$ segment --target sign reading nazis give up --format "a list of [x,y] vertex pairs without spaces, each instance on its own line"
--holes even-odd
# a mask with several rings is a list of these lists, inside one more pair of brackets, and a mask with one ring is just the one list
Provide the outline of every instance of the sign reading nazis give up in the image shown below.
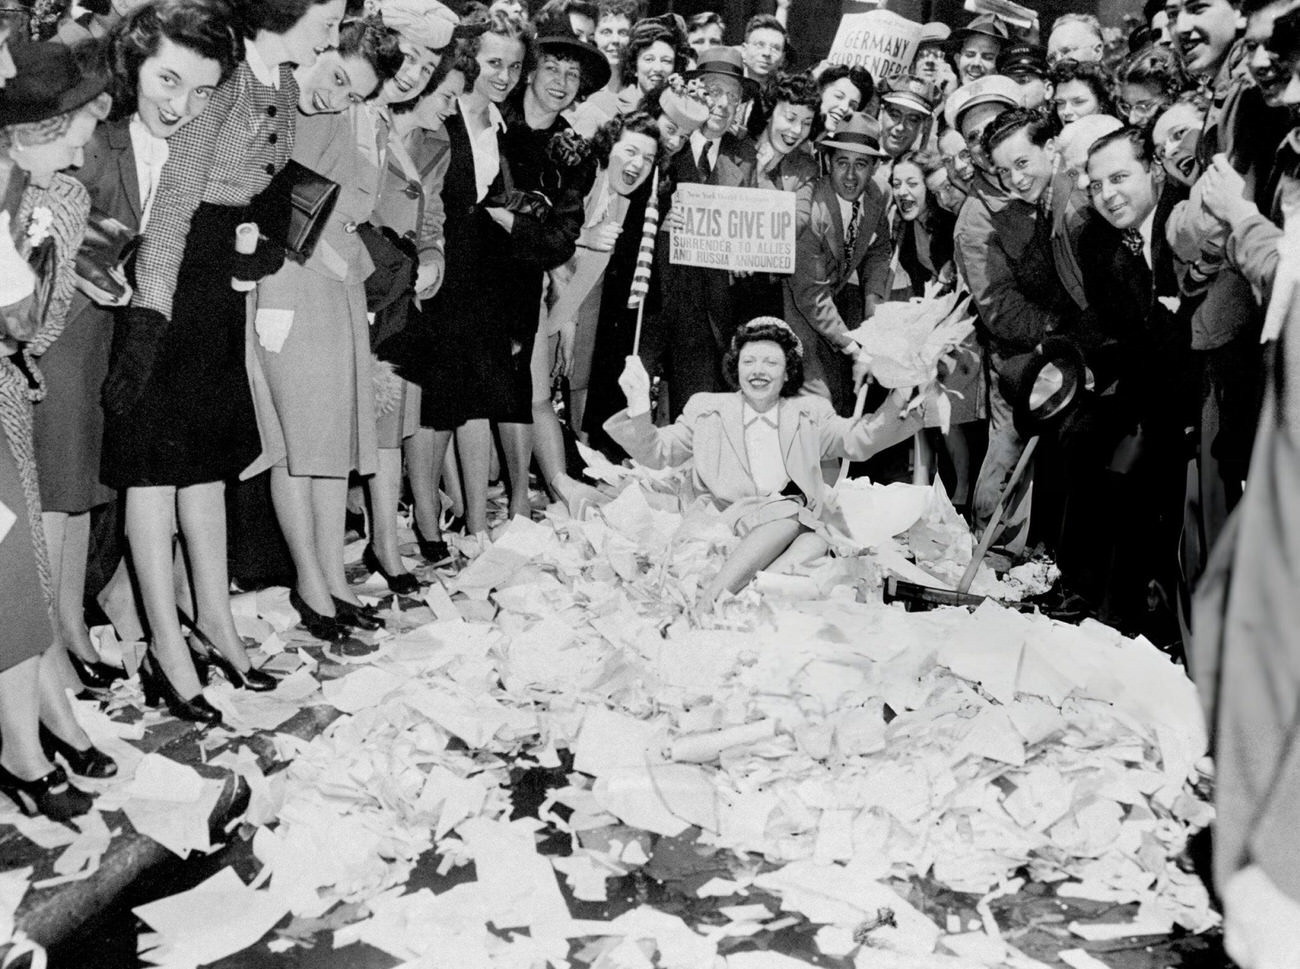
[[921,24],[907,19],[891,11],[877,9],[865,12],[846,14],[841,20],[828,57],[831,63],[861,66],[866,69],[877,83],[907,73],[910,69],[920,38]]
[[669,261],[674,264],[735,271],[793,274],[795,266],[795,193],[784,191],[682,183],[676,189],[675,202],[682,210],[683,231],[672,231]]

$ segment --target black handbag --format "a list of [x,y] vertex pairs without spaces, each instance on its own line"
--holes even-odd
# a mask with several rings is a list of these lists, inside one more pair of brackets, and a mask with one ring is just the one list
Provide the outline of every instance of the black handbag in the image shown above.
[[248,221],[256,223],[262,236],[284,248],[287,257],[301,264],[310,257],[332,212],[340,191],[338,183],[321,175],[296,161],[290,160],[261,193],[252,200],[248,208]]
[[88,218],[84,239],[75,257],[75,269],[78,277],[118,299],[126,292],[121,282],[110,273],[115,270],[120,272],[139,244],[140,236],[119,220],[93,208]]

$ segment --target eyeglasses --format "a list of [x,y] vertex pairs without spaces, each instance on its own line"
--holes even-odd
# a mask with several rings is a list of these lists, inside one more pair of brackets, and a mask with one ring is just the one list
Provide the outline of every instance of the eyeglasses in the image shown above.
[[1141,101],[1130,103],[1121,99],[1117,103],[1117,108],[1121,114],[1127,116],[1135,113],[1148,114],[1157,110],[1166,103],[1166,99],[1162,97],[1156,97]]

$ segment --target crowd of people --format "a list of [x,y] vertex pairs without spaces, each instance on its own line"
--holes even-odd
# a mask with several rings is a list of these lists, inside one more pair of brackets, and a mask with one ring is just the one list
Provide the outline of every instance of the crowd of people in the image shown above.
[[[87,591],[125,639],[149,642],[140,670],[146,701],[203,724],[221,720],[201,691],[213,667],[241,689],[272,690],[276,679],[251,665],[230,610],[232,546],[281,535],[292,565],[291,602],[309,633],[342,651],[370,649],[350,634],[382,625],[347,582],[343,552],[351,527],[368,535],[364,562],[399,595],[420,588],[402,562],[398,513],[408,506],[419,555],[438,567],[476,556],[491,543],[490,482],[503,480],[509,516],[531,515],[530,476],[556,502],[594,501],[572,442],[655,465],[694,458],[694,484],[726,508],[742,542],[702,601],[739,589],[762,567],[807,561],[837,546],[827,461],[869,458],[873,478],[936,472],[979,534],[1002,504],[993,553],[1007,564],[1044,550],[1062,570],[1053,608],[1173,645],[1189,634],[1192,593],[1244,487],[1266,388],[1264,332],[1285,218],[1297,205],[1300,1],[1169,0],[1123,37],[1078,13],[1027,30],[984,12],[963,25],[923,24],[913,62],[888,78],[789,48],[785,3],[746,22],[739,46],[725,46],[720,14],[645,16],[638,0],[499,0],[450,8],[435,0],[128,0],[0,6],[0,353],[0,737],[0,787],[26,809],[66,819],[90,804],[62,771],[103,778],[116,770],[75,722],[66,692],[101,689],[124,672],[101,661],[87,627]],[[688,219],[675,191],[686,182],[793,193],[797,218],[793,274],[740,273],[673,263],[668,240]],[[943,373],[944,407],[873,387],[871,359],[849,333],[886,302],[970,292],[977,331]],[[1045,360],[1078,362],[1081,391],[1054,423],[1036,421],[1030,403]],[[1034,461],[1007,489],[1032,439]],[[270,498],[259,518],[255,484]]]

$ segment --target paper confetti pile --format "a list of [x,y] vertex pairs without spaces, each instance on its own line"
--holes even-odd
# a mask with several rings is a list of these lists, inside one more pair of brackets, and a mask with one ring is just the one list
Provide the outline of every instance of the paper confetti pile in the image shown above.
[[[309,662],[268,699],[224,693],[232,713],[267,717],[276,705],[330,704],[344,714],[312,741],[276,735],[289,767],[270,783],[244,755],[221,755],[254,784],[254,851],[265,868],[251,887],[227,870],[190,892],[137,910],[154,931],[142,939],[144,958],[163,966],[193,966],[255,943],[286,915],[324,922],[345,911],[334,945],[365,941],[414,966],[561,966],[768,967],[804,964],[769,952],[718,956],[720,939],[755,932],[794,912],[816,924],[819,950],[866,965],[1035,965],[1003,941],[990,914],[980,932],[938,926],[906,901],[907,881],[921,878],[987,899],[1015,890],[1017,874],[1057,886],[1058,894],[1140,904],[1137,926],[1076,925],[1082,939],[1119,931],[1205,930],[1217,921],[1202,884],[1175,864],[1189,837],[1212,817],[1193,788],[1207,749],[1201,714],[1191,681],[1158,650],[1099,625],[1068,626],[997,606],[908,614],[870,594],[888,563],[874,554],[823,562],[808,576],[768,577],[724,605],[712,629],[687,621],[686,611],[734,538],[705,504],[681,511],[631,474],[616,499],[578,522],[553,509],[543,524],[518,519],[480,558],[428,594],[431,608],[395,614],[377,653],[333,680]],[[779,898],[782,914],[760,903],[728,906],[726,926],[695,926],[644,905],[606,923],[572,918],[558,884],[564,878],[578,899],[603,900],[607,881],[647,865],[658,838],[691,837],[726,860],[727,876],[700,891]],[[510,820],[509,769],[521,758],[556,769],[570,750],[574,768],[533,818]],[[150,758],[134,764],[133,796],[201,801],[204,784]],[[404,887],[419,856],[435,848],[445,871],[473,861],[476,877],[439,894]],[[569,835],[573,851],[563,858],[538,854],[545,826]],[[270,627],[282,628],[276,596],[262,596],[257,611]],[[277,950],[297,944],[285,930],[269,942]],[[296,644],[287,633],[276,645],[293,657]]]

